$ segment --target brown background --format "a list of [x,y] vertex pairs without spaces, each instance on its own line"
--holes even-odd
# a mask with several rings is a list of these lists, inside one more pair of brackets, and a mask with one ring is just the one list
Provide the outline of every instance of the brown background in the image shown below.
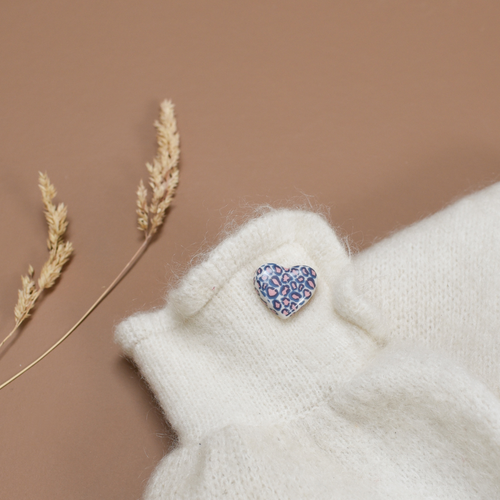
[[500,180],[500,5],[499,1],[244,1],[2,1],[0,21],[0,222],[1,246],[0,313],[2,338],[10,331],[20,278],[30,263],[39,271],[46,257],[46,232],[37,185],[37,170],[47,171],[70,210],[70,237],[77,251],[57,287],[40,302],[31,321],[0,355],[1,382],[38,356],[75,322],[129,259],[141,242],[135,219],[135,189],[155,151],[153,123],[159,101],[167,96],[175,101],[182,144],[181,185],[164,229],[137,266],[91,317],[50,356],[0,393],[0,456],[1,498],[11,499],[138,499],[153,469],[173,439],[143,381],[113,342],[113,326],[131,313],[160,305],[171,280],[184,272],[199,249],[214,244],[228,218],[245,216],[256,204],[309,204],[329,209],[331,221],[357,250],[436,210],[468,192]]

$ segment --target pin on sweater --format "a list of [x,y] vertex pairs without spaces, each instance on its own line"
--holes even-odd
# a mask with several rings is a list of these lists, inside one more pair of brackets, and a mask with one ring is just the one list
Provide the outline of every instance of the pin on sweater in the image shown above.
[[260,298],[267,306],[270,309],[282,319],[286,319],[290,317],[302,308],[312,297],[316,289],[317,272],[312,268],[305,265],[298,265],[291,267],[284,267],[274,263],[268,263],[261,266],[256,270],[254,278],[254,286]]

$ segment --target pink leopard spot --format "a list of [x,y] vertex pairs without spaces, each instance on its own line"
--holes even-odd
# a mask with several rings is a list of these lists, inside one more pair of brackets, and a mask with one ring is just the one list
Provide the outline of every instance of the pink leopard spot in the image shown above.
[[284,299],[283,302],[283,303],[286,307],[287,305],[288,307],[289,301],[288,299]]
[[309,297],[311,294],[309,291],[305,290],[304,293],[305,297]]
[[282,279],[284,281],[282,282],[287,282],[290,278],[288,275],[284,275]]
[[308,280],[308,283],[311,288],[314,288],[315,286],[314,282],[312,280]]
[[268,292],[269,296],[274,297],[276,294],[277,296],[277,291],[271,288],[270,288]]
[[279,285],[279,281],[277,279],[273,278],[272,281],[274,284],[278,286]]

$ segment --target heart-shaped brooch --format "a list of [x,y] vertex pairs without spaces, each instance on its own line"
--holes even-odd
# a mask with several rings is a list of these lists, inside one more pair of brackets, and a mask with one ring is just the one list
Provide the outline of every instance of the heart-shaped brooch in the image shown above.
[[284,319],[289,318],[307,303],[313,295],[316,289],[316,285],[317,273],[311,267],[303,265],[299,265],[287,268],[273,263],[268,263],[259,267],[256,271],[254,279],[254,286],[259,296],[267,306],[279,316]]

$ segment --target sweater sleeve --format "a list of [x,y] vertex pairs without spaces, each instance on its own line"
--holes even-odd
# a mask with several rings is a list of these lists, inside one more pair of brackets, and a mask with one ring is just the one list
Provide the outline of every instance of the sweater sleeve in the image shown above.
[[[475,292],[483,297],[498,291],[497,282],[484,274],[484,262],[467,273],[467,251],[455,251],[458,243],[472,251],[457,222],[472,210],[465,234],[487,235],[488,231],[474,232],[474,220],[481,212],[474,198],[443,214],[456,222],[443,229],[439,217],[424,224],[417,235],[389,240],[385,249],[352,262],[335,233],[320,215],[300,211],[276,210],[250,222],[220,244],[203,263],[193,268],[169,295],[164,308],[130,317],[117,328],[116,338],[142,371],[180,439],[177,447],[162,460],[148,483],[145,500],[291,499],[388,500],[500,498],[500,402],[488,388],[459,365],[421,345],[425,332],[415,320],[420,311],[432,311],[436,293],[443,294],[452,283],[461,283],[467,275],[468,293],[448,291],[449,298],[437,302],[435,315],[453,316],[448,305],[457,299],[464,308]],[[252,285],[255,270],[269,261],[283,266],[306,265],[317,270],[316,294],[292,317],[282,320],[262,303]],[[430,251],[435,233],[447,257],[440,260],[447,272],[430,274],[424,256]],[[481,311],[472,307],[464,317],[472,327]],[[495,252],[495,239],[490,249],[474,253],[479,261]],[[421,237],[425,243],[415,257],[412,250]],[[478,352],[486,362],[494,360],[494,353]],[[448,259],[463,264],[447,266]],[[478,272],[478,283],[474,283],[474,270]],[[406,318],[398,330],[398,318]],[[419,297],[413,309],[414,293]]]
[[[191,269],[179,286],[170,293],[165,306],[159,310],[132,316],[117,328],[116,337],[126,353],[134,359],[151,386],[182,442],[196,441],[212,430],[236,423],[255,425],[293,417],[317,404],[329,386],[340,384],[359,369],[377,344],[355,317],[345,320],[334,308],[334,282],[349,262],[346,250],[326,221],[317,214],[298,211],[280,210],[251,221],[215,249],[202,264]],[[260,300],[253,286],[253,278],[256,268],[268,262],[275,262],[283,266],[306,265],[316,270],[318,276],[316,293],[309,302],[291,318],[284,320],[275,315]]]
[[349,270],[350,277],[342,283],[352,286],[382,314],[388,324],[384,331],[388,341],[412,341],[445,353],[466,368],[500,397],[500,182],[462,199],[438,213],[399,232],[356,256]]

